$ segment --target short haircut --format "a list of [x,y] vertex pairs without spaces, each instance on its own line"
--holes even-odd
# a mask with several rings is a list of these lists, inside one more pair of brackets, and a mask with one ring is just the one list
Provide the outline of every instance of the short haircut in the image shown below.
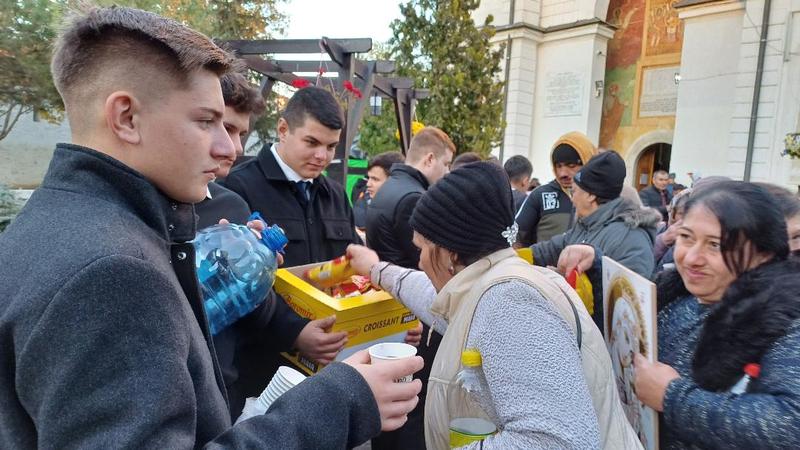
[[422,129],[411,140],[406,157],[406,161],[413,164],[420,160],[429,153],[433,153],[437,159],[441,159],[448,150],[455,155],[456,151],[455,146],[447,134],[439,128],[429,126]]
[[785,219],[788,220],[796,216],[800,215],[800,197],[785,188],[769,183],[758,182],[753,184],[755,184],[767,190],[777,201],[783,214]]
[[149,93],[160,96],[166,91],[185,88],[191,74],[204,69],[221,76],[235,65],[235,59],[216,45],[207,37],[173,20],[140,10],[117,6],[105,8],[93,7],[70,13],[56,41],[51,66],[54,83],[65,104],[68,114],[75,113],[78,117],[69,117],[71,126],[82,126],[80,115],[84,107],[103,96],[120,89],[139,89],[138,93]]
[[368,171],[375,167],[379,167],[389,174],[392,165],[398,163],[404,163],[404,156],[399,152],[393,151],[391,152],[386,152],[382,153],[370,158],[367,168],[367,172]]
[[472,163],[481,161],[483,160],[480,155],[474,152],[466,152],[458,155],[454,160],[452,164],[451,170],[453,170],[464,165]]
[[280,116],[288,123],[290,131],[303,126],[307,117],[309,116],[327,128],[334,130],[341,130],[344,125],[344,121],[342,109],[338,102],[328,90],[312,86],[300,89],[291,97],[284,110]]
[[264,112],[266,108],[264,100],[259,90],[248,81],[244,74],[237,72],[230,72],[223,75],[220,80],[225,105],[232,108],[239,113],[244,113],[258,116]]
[[504,168],[510,180],[516,182],[521,182],[528,178],[532,175],[532,165],[528,159],[521,155],[515,155],[508,159],[504,164]]
[[654,178],[658,176],[670,177],[667,171],[663,170],[657,170],[653,172],[653,176],[652,177]]

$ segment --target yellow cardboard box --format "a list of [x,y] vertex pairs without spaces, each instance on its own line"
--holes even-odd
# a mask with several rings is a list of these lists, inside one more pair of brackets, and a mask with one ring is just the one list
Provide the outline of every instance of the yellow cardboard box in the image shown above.
[[[418,326],[419,321],[414,314],[385,291],[372,291],[360,296],[338,299],[332,297],[319,290],[304,280],[302,276],[305,271],[318,264],[305,265],[279,269],[276,273],[274,288],[299,315],[313,320],[336,315],[337,319],[331,331],[347,331],[348,339],[345,349],[336,357],[337,362],[359,351],[379,342],[402,342],[408,330]],[[317,372],[321,367],[317,364],[295,353],[283,353],[283,355],[302,370],[310,374]]]

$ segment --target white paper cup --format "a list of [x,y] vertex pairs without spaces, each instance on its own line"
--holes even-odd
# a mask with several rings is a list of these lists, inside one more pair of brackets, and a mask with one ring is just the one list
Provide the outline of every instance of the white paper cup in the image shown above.
[[264,412],[270,407],[273,402],[287,391],[307,378],[306,376],[296,370],[286,366],[280,366],[278,370],[268,385],[259,397],[258,400],[264,408]]
[[[415,356],[417,352],[417,348],[411,345],[403,343],[381,343],[371,346],[368,350],[372,364],[381,364],[386,362],[409,358]],[[408,375],[400,379],[394,381],[398,382],[410,382],[414,379],[412,375]]]

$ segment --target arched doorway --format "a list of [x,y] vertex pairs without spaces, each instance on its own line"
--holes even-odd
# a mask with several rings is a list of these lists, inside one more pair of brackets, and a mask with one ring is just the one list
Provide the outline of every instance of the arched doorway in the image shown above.
[[672,144],[660,142],[649,145],[643,149],[638,158],[635,166],[636,168],[635,187],[640,191],[650,185],[653,173],[658,170],[669,171]]

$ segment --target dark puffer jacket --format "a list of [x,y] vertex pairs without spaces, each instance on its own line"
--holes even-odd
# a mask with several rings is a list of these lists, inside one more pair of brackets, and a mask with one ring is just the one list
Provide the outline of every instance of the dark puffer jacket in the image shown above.
[[390,176],[373,199],[367,211],[367,244],[379,255],[380,259],[404,267],[414,269],[418,268],[420,252],[412,242],[413,232],[409,224],[410,217],[417,203],[428,188],[428,181],[420,171],[406,164],[396,164],[392,166]]

